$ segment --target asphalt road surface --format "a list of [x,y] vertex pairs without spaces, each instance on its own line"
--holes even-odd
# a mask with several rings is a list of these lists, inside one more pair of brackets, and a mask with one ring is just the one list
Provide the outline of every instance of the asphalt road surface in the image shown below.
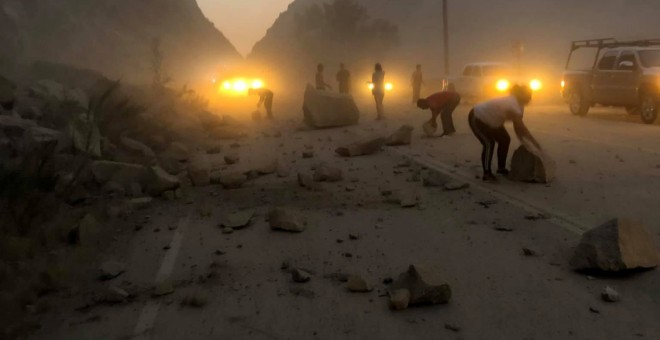
[[[563,106],[531,106],[526,113],[525,121],[557,164],[557,180],[549,185],[518,183],[502,178],[496,183],[483,183],[478,179],[480,146],[469,130],[466,121],[469,106],[461,106],[454,115],[458,133],[450,138],[422,138],[421,125],[430,115],[407,104],[387,102],[387,121],[374,121],[373,107],[364,104],[362,121],[358,126],[320,131],[300,130],[298,105],[276,105],[277,122],[252,124],[251,137],[238,141],[240,148],[225,148],[241,154],[240,168],[274,158],[290,167],[290,177],[264,176],[236,191],[211,187],[186,189],[184,199],[172,202],[160,201],[126,221],[116,221],[116,236],[97,260],[117,259],[128,264],[128,271],[110,283],[97,283],[91,267],[88,282],[53,301],[57,311],[46,315],[35,339],[523,339],[660,339],[660,273],[654,270],[624,277],[592,277],[571,271],[567,261],[582,232],[614,217],[627,216],[643,221],[660,245],[660,138],[660,126],[640,124],[639,119],[614,110],[596,110],[586,118],[572,117]],[[395,278],[413,263],[431,264],[444,274],[454,293],[450,304],[395,312],[388,310],[385,278]],[[390,134],[404,123],[416,127],[412,146],[390,148],[376,155],[344,160],[334,155],[334,148],[365,136]],[[308,230],[296,235],[271,232],[263,218],[270,207],[282,205],[300,209],[310,221]],[[322,161],[343,169],[344,181],[323,184],[320,192],[298,187],[295,174],[308,171]],[[453,192],[424,187],[414,178],[423,167],[435,168],[471,185],[469,189]],[[384,187],[412,187],[421,196],[418,208],[407,209],[384,202],[381,192]],[[257,211],[250,227],[224,235],[217,224],[227,213],[247,208]],[[88,302],[110,285],[119,285],[136,296],[131,302],[118,305],[95,305]],[[363,294],[348,293],[336,274],[361,274],[374,285],[374,291]],[[298,284],[280,267],[283,262],[312,272],[311,282]],[[619,304],[604,303],[599,294],[605,286],[613,286],[623,295]],[[159,298],[152,297],[153,286],[163,281],[174,282],[175,292]],[[188,296],[199,296],[204,305],[196,309],[180,304]],[[314,150],[315,158],[302,159],[303,150]],[[139,231],[133,226],[146,216],[150,217]],[[533,249],[536,256],[523,256],[523,248]],[[528,218],[540,214],[547,218],[538,220]],[[518,144],[513,137],[511,155]],[[221,164],[221,155],[212,162]]]

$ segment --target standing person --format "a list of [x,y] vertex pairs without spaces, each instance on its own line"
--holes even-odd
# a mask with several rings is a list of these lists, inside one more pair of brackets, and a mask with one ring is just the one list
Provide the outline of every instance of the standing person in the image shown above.
[[324,65],[322,64],[318,64],[317,69],[316,77],[315,82],[316,80],[316,89],[318,90],[322,90],[331,89],[332,87],[324,81],[324,74],[323,76],[324,69]]
[[373,86],[372,93],[374,97],[376,104],[377,116],[377,120],[384,119],[384,109],[383,104],[385,93],[385,73],[380,63],[375,63],[375,70],[372,76],[372,82]]
[[505,121],[513,121],[514,131],[521,142],[529,141],[541,151],[541,146],[531,134],[523,122],[524,107],[532,100],[532,91],[526,86],[515,85],[511,88],[509,96],[494,99],[475,105],[468,115],[469,124],[474,134],[483,146],[481,157],[484,181],[495,181],[491,166],[495,144],[498,144],[498,167],[497,174],[508,175],[509,171],[506,167],[510,137],[504,125]]
[[423,84],[423,80],[422,67],[419,63],[416,67],[416,69],[413,73],[411,77],[411,83],[413,91],[413,97],[412,101],[415,105],[421,97],[421,88]]
[[450,136],[456,132],[454,125],[452,116],[454,111],[461,101],[460,95],[451,88],[447,89],[449,90],[436,93],[431,95],[425,99],[419,99],[417,102],[417,106],[421,109],[430,109],[432,114],[429,123],[434,129],[437,128],[437,116],[441,114],[441,120],[443,127],[443,134],[440,136]]
[[340,67],[340,68],[336,76],[337,82],[338,82],[339,92],[343,94],[349,94],[350,92],[350,73],[346,68],[345,70],[345,65],[341,62]]
[[264,88],[255,89],[251,87],[248,91],[248,95],[258,95],[260,98],[257,106],[258,110],[261,106],[263,104],[266,110],[267,115],[268,119],[273,119],[272,107],[274,95],[272,91],[268,89]]

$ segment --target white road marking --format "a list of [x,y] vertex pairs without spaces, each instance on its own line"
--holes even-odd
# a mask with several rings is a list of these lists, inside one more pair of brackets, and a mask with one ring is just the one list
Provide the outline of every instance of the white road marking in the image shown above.
[[570,231],[578,234],[582,234],[590,228],[580,223],[558,211],[550,208],[541,207],[523,198],[519,198],[503,191],[494,186],[487,186],[480,180],[475,180],[471,176],[456,172],[454,168],[446,164],[433,160],[420,158],[398,149],[388,148],[387,150],[391,153],[408,158],[412,161],[431,169],[438,171],[447,176],[452,178],[470,183],[471,187],[493,196],[496,198],[518,207],[532,214],[542,214],[549,217],[549,221]]
[[[170,248],[163,258],[155,280],[155,284],[168,280],[172,274],[179,252],[185,232],[189,224],[189,217],[184,217],[178,221],[178,226],[170,243]],[[150,339],[154,336],[151,332],[160,308],[160,304],[159,300],[153,300],[148,302],[142,310],[133,333],[133,339]]]

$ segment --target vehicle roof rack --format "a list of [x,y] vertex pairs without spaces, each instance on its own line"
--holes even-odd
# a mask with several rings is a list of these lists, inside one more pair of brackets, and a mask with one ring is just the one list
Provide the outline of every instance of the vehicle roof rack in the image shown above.
[[571,50],[574,51],[581,48],[595,48],[602,49],[606,48],[629,47],[641,47],[656,46],[660,46],[660,39],[647,39],[643,40],[623,41],[618,41],[613,38],[605,38],[603,39],[597,39],[583,40],[573,41],[571,45]]
[[598,50],[595,57],[594,66],[596,65],[600,52],[604,49],[608,49],[622,47],[639,47],[660,46],[660,39],[649,39],[641,40],[623,41],[619,41],[613,38],[602,38],[598,39],[579,40],[571,42],[571,49],[566,65],[566,69],[568,69],[572,55],[576,50],[584,48],[594,48]]

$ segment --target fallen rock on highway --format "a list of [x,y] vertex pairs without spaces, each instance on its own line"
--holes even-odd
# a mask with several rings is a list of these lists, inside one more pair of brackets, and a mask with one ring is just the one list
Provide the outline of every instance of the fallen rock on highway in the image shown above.
[[389,292],[389,304],[391,309],[396,310],[404,310],[408,308],[410,302],[411,296],[411,292],[407,289],[397,289]]
[[431,169],[427,169],[421,172],[421,176],[422,182],[425,187],[443,187],[452,181],[451,177],[437,171]]
[[228,189],[237,189],[242,187],[246,183],[248,179],[246,175],[242,173],[236,172],[229,172],[225,173],[214,174],[212,181],[215,184],[220,184],[223,188]]
[[395,146],[410,145],[412,140],[412,133],[414,129],[411,125],[404,125],[388,138],[385,145],[390,146]]
[[268,221],[270,225],[271,229],[298,233],[306,230],[306,222],[305,218],[296,211],[286,208],[273,208],[268,215]]
[[354,157],[368,155],[373,154],[381,150],[386,141],[385,138],[380,137],[378,138],[374,138],[337,148],[335,151],[337,154],[343,157]]
[[418,203],[419,196],[417,192],[414,188],[404,187],[405,188],[398,189],[394,191],[389,195],[385,195],[386,199],[385,200],[387,203],[398,204],[403,208],[408,208],[417,207]]
[[359,110],[352,96],[328,91],[319,91],[310,85],[307,85],[304,97],[303,109],[304,117],[304,121],[307,126],[318,129],[323,128],[328,128],[345,126],[357,124],[359,120],[360,114]]
[[211,168],[207,160],[198,159],[200,160],[193,161],[188,167],[188,175],[194,186],[206,186],[210,185],[211,181],[210,172],[211,172]]
[[251,210],[245,210],[232,213],[227,215],[221,224],[222,227],[236,229],[241,229],[246,227],[250,225],[255,214],[255,211],[250,209]]
[[170,144],[165,152],[165,154],[174,159],[178,161],[187,161],[189,158],[191,153],[188,147],[181,143],[178,142],[174,142]]
[[638,222],[627,219],[614,219],[589,231],[584,234],[570,261],[571,266],[576,270],[598,270],[606,272],[617,272],[626,270],[657,267],[660,261],[657,249],[649,232]]
[[543,183],[551,183],[555,178],[556,166],[555,162],[542,152],[536,150],[532,147],[521,145],[514,153],[511,162],[511,170],[509,176],[509,178],[517,181]]
[[298,182],[299,186],[307,189],[311,191],[317,191],[321,190],[320,185],[320,184],[314,181],[314,179],[311,175],[303,173],[299,173],[297,177]]
[[317,166],[314,173],[313,179],[318,182],[337,182],[342,180],[343,178],[342,170],[339,168],[333,167],[326,164],[322,164]]
[[111,280],[117,277],[126,271],[126,265],[120,262],[114,261],[106,261],[100,266],[99,271],[100,272],[99,277],[102,280]]
[[445,183],[444,188],[445,190],[450,191],[454,191],[463,190],[469,188],[469,183],[462,182],[458,181],[450,181],[452,182]]
[[408,304],[412,306],[417,305],[423,305],[444,304],[448,303],[451,298],[451,289],[449,284],[443,280],[439,272],[429,267],[418,265],[411,265],[408,270],[400,275],[390,288],[390,305],[398,307],[393,309],[404,309],[406,304],[405,298],[407,294],[404,292],[409,291]]
[[236,154],[229,154],[231,155],[226,155],[224,156],[224,160],[226,164],[231,165],[238,163],[240,159],[238,155]]
[[303,283],[307,282],[311,280],[311,276],[307,271],[300,269],[295,269],[291,270],[292,280],[297,283]]
[[608,286],[603,289],[603,290],[601,294],[601,297],[604,301],[609,302],[617,302],[621,299],[619,293],[613,288]]
[[352,292],[363,293],[372,291],[373,289],[371,286],[363,277],[355,275],[353,275],[348,278],[348,280],[346,284],[347,289]]

